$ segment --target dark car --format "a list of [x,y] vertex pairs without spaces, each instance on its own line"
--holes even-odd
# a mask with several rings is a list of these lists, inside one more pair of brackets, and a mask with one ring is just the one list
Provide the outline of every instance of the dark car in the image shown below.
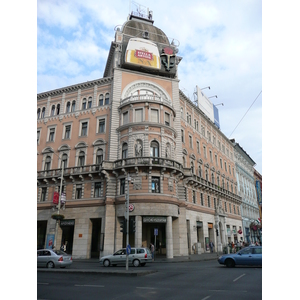
[[221,264],[225,265],[228,267],[233,267],[236,265],[262,265],[262,246],[251,246],[242,249],[236,253],[228,254],[223,255],[218,258],[218,262]]

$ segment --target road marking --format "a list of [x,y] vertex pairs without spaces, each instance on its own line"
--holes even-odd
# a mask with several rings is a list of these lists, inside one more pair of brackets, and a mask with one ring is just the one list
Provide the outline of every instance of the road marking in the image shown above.
[[103,288],[105,286],[101,285],[79,285],[75,284],[74,286],[81,287],[99,287]]
[[233,282],[237,281],[238,280],[242,277],[246,275],[247,274],[242,274],[242,275],[233,280]]
[[208,296],[202,299],[200,300],[205,300],[211,297],[212,296]]
[[150,289],[153,290],[158,288],[148,287],[135,287],[138,289]]

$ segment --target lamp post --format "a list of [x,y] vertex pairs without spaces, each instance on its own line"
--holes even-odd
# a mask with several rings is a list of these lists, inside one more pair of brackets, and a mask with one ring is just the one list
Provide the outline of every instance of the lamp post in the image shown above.
[[[62,160],[62,165],[61,163],[62,168],[60,184],[60,188],[59,199],[58,205],[56,206],[57,210],[58,208],[57,215],[60,215],[60,213],[61,200],[62,190],[63,179],[64,169],[64,163]],[[55,229],[55,233],[54,246],[56,250],[57,248],[57,238],[58,226],[59,218],[57,218],[56,221]],[[52,151],[51,153],[53,153],[55,155],[59,158],[60,158],[57,154]]]
[[131,181],[131,178],[128,173],[127,176],[127,183],[126,206],[126,229],[127,227],[126,234],[126,271],[128,271],[128,249],[131,249],[128,247],[129,243],[129,181]]

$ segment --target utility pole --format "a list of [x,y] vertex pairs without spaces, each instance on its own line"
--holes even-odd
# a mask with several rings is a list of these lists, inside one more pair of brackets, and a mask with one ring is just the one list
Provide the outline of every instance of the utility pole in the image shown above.
[[129,182],[131,179],[128,173],[127,175],[127,185],[126,202],[126,225],[127,229],[126,236],[126,271],[128,271],[128,255],[129,237]]

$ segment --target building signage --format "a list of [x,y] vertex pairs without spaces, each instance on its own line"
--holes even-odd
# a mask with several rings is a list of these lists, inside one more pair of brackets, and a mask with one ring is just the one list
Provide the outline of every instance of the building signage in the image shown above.
[[131,38],[128,43],[126,50],[125,57],[125,63],[142,66],[148,68],[156,69],[160,69],[161,67],[160,57],[158,49],[156,44],[150,41],[144,39],[138,38]]
[[143,223],[165,223],[167,222],[167,218],[165,217],[143,217]]
[[75,224],[75,220],[61,220],[60,222],[60,226],[74,226]]

